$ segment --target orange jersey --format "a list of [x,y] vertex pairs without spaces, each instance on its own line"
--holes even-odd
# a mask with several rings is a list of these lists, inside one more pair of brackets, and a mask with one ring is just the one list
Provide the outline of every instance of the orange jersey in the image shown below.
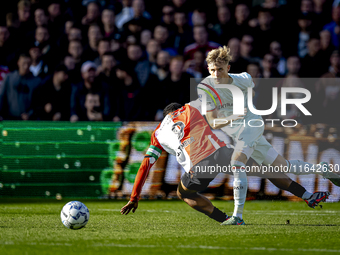
[[194,107],[187,104],[186,105],[172,113],[168,114],[161,123],[160,123],[152,134],[150,147],[147,151],[144,159],[137,174],[131,197],[131,201],[137,201],[143,185],[150,169],[164,150],[171,154],[176,156],[178,162],[182,165],[187,173],[193,166],[213,153],[221,147],[226,146],[226,144],[218,139],[215,134],[211,131],[210,127],[198,110]]

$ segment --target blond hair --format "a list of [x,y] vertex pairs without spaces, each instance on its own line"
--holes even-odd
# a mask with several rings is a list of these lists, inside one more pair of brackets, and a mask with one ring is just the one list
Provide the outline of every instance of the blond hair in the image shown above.
[[212,63],[216,63],[227,64],[227,66],[232,59],[232,55],[230,53],[230,48],[226,46],[222,46],[224,47],[220,47],[209,52],[206,58],[206,61],[208,65]]

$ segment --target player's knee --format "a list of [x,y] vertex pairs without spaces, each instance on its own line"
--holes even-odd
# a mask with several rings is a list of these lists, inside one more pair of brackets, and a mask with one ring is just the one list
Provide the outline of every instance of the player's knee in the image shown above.
[[177,191],[177,195],[181,200],[185,200],[186,198],[190,198],[196,196],[194,195],[198,193],[193,191],[188,190],[184,190],[181,186],[182,185],[179,185]]
[[179,199],[183,200],[182,194],[181,193],[178,187],[177,191],[177,195]]

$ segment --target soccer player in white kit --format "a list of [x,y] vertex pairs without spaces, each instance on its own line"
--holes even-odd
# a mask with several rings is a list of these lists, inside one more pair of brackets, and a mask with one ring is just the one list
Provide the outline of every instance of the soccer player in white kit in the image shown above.
[[[250,156],[260,165],[262,164],[276,166],[288,166],[290,170],[299,171],[294,174],[309,174],[314,172],[303,171],[306,169],[315,169],[315,165],[298,160],[292,160],[288,161],[278,154],[267,140],[263,136],[264,126],[260,124],[263,123],[262,117],[253,113],[248,110],[248,87],[253,88],[254,84],[251,76],[245,72],[238,74],[229,73],[230,67],[229,63],[232,58],[229,48],[225,46],[214,50],[210,51],[206,59],[210,76],[206,77],[198,86],[198,93],[200,101],[205,97],[206,105],[206,118],[208,122],[213,129],[220,129],[232,138],[234,141],[235,150],[232,156],[231,165],[237,169],[244,168]],[[216,85],[223,85],[233,85],[239,88],[243,93],[246,110],[244,120],[238,120],[229,125],[231,123],[216,124],[218,119],[222,119],[227,117],[233,115],[233,95],[229,88],[217,88]],[[243,206],[235,206],[233,217],[229,219],[230,224],[242,220]],[[337,174],[327,171],[323,175],[335,184],[339,186],[340,180]],[[302,199],[309,200],[319,199],[320,194],[307,192]],[[246,197],[246,192],[240,195]],[[325,163],[325,169],[329,170]]]

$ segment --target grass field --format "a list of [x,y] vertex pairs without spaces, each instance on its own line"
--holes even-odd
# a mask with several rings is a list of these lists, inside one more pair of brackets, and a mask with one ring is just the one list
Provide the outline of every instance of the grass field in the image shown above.
[[[0,200],[0,254],[65,254],[165,254],[225,254],[229,253],[238,254],[331,254],[340,253],[340,203],[325,203],[322,209],[318,208],[314,210],[310,208],[303,202],[294,202],[250,201],[246,203],[244,215],[246,226],[232,226],[222,227],[216,222],[190,208],[183,201],[141,201],[137,213],[121,216],[119,210],[127,201],[104,201],[82,200],[90,210],[90,220],[86,227],[80,230],[70,230],[64,227],[60,220],[60,212],[64,204],[69,201],[33,200],[12,202],[8,200]],[[230,201],[212,201],[216,205],[230,214],[234,204]],[[291,224],[285,224],[288,219]]]

